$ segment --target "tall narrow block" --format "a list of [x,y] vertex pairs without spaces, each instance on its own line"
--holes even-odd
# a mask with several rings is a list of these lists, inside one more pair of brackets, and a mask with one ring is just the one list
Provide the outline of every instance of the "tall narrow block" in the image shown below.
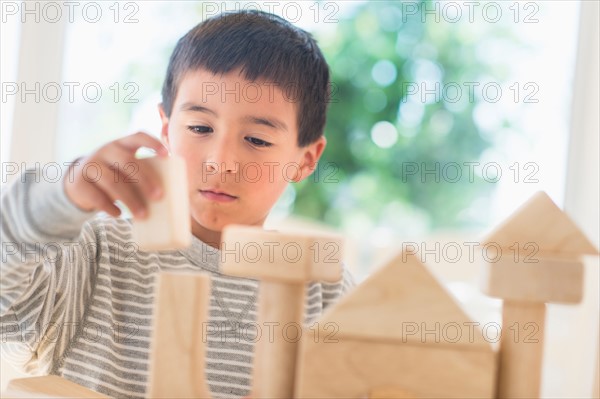
[[[286,233],[263,230],[262,228],[237,225],[229,225],[223,231],[223,245],[230,254],[222,257],[221,269],[225,273],[233,276],[255,278],[261,280],[259,295],[258,324],[262,326],[272,325],[285,326],[294,325],[301,329],[304,322],[305,286],[309,281],[339,281],[342,277],[341,259],[342,243],[341,237],[330,235],[311,235],[304,233]],[[299,342],[284,338],[283,334],[274,334],[273,339],[262,338],[256,343],[253,370],[252,398],[292,398],[294,393],[298,348]]]
[[197,273],[162,272],[158,278],[150,363],[150,375],[148,387],[148,398],[210,398],[210,393],[205,376],[205,340],[203,336],[205,323],[208,323],[208,311],[210,300],[210,279],[208,275]]
[[186,167],[185,161],[179,157],[172,156],[167,158],[156,157],[141,159],[137,162],[148,164],[159,173],[164,189],[164,195],[159,201],[149,201],[149,217],[144,220],[133,220],[133,236],[135,241],[140,249],[149,251],[156,250],[166,250],[183,248],[191,244],[191,224],[189,198]]

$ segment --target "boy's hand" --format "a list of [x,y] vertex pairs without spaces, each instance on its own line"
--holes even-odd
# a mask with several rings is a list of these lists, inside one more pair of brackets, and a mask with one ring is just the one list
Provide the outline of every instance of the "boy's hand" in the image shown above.
[[117,200],[122,201],[129,209],[135,217],[142,218],[147,216],[147,199],[159,199],[162,195],[162,187],[159,176],[155,171],[146,164],[137,162],[135,154],[140,147],[147,147],[155,150],[158,156],[168,156],[168,151],[159,140],[145,133],[141,132],[113,141],[103,146],[89,156],[79,159],[79,165],[70,165],[74,170],[69,172],[63,180],[66,195],[76,206],[85,211],[104,211],[115,217],[120,215],[120,209],[113,204]]

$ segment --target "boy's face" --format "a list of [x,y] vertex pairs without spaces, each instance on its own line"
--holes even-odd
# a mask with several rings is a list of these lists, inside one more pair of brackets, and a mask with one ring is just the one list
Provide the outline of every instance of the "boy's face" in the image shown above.
[[290,181],[296,182],[310,176],[326,144],[324,137],[304,148],[298,147],[297,104],[273,84],[262,82],[249,82],[239,75],[239,71],[214,75],[204,69],[187,72],[180,82],[170,118],[166,117],[163,108],[159,106],[162,122],[161,138],[172,154],[180,156],[186,160],[187,167],[193,234],[205,242],[219,244],[221,229],[231,223],[261,226],[271,209]]

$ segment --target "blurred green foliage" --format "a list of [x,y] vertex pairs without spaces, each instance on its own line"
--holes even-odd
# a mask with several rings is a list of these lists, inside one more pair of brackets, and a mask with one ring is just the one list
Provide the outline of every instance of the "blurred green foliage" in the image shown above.
[[[484,223],[463,214],[475,200],[489,195],[494,186],[476,174],[470,179],[468,162],[476,162],[491,143],[483,137],[473,118],[475,109],[482,100],[477,95],[469,99],[469,89],[462,83],[478,80],[485,76],[504,76],[502,65],[490,65],[477,56],[477,45],[484,39],[470,32],[474,27],[468,23],[449,24],[438,23],[431,16],[423,23],[421,14],[403,15],[401,2],[376,2],[363,3],[338,21],[335,31],[316,36],[332,70],[333,92],[326,130],[328,143],[315,178],[296,185],[295,214],[323,220],[332,225],[349,227],[353,220],[371,221],[370,226],[383,225],[406,231],[406,224],[413,222],[423,224],[425,229],[470,227]],[[422,98],[422,82],[429,91],[435,89],[435,82],[448,89],[446,96],[430,94]],[[462,97],[458,102],[452,89],[458,84],[462,89]],[[504,34],[501,26],[496,26],[492,34]],[[436,177],[435,172],[424,174],[425,170],[434,171],[437,165],[440,177]],[[433,8],[430,2],[422,1],[420,6]],[[457,180],[458,165],[463,176]],[[380,121],[379,129],[372,130]]]

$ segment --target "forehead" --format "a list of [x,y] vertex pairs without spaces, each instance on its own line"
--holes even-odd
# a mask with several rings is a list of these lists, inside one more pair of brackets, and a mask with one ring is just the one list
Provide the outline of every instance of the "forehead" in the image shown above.
[[199,69],[186,72],[179,82],[176,99],[174,103],[174,110],[177,111],[182,104],[193,103],[206,106],[212,109],[237,113],[247,111],[266,113],[291,121],[296,125],[298,102],[295,97],[297,91],[294,87],[264,80],[249,81],[244,78],[242,73],[239,69],[224,74],[220,73],[215,74],[204,69]]

